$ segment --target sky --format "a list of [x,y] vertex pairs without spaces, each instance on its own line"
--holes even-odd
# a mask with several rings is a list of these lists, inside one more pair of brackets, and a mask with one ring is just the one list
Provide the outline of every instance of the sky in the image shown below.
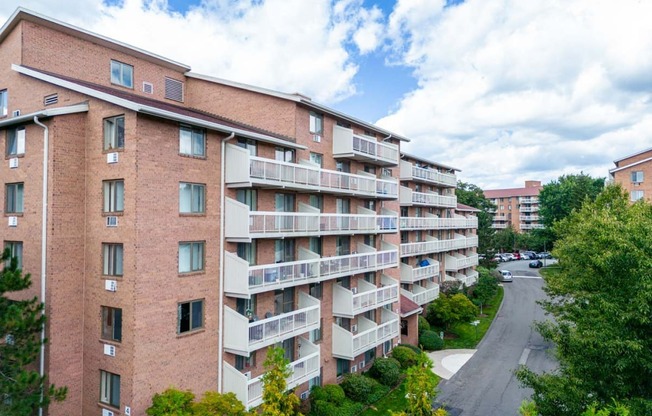
[[615,159],[652,147],[652,7],[652,2],[642,0],[198,0],[3,0],[0,4],[0,20],[5,21],[18,5],[189,65],[192,71],[290,93],[299,92],[321,103],[410,138],[404,150],[459,169],[458,178],[486,189],[522,187],[525,180],[540,180],[545,184],[562,175],[583,172],[596,177],[606,177]]

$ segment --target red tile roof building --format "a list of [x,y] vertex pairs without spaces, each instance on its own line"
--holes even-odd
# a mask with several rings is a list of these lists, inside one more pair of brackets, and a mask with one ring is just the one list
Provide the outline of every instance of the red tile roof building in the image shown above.
[[500,230],[511,226],[517,232],[522,232],[544,227],[540,220],[539,213],[538,196],[542,186],[540,181],[525,181],[525,186],[521,188],[515,188],[488,190],[484,191],[484,196],[497,206],[493,219],[493,228]]

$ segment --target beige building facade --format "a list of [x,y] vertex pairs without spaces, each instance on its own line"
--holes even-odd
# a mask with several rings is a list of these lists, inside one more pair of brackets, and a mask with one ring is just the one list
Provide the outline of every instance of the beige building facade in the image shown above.
[[644,199],[652,202],[652,149],[646,149],[635,153],[614,161],[615,167],[609,171],[609,181],[619,184],[629,193],[630,201],[634,202],[640,199]]
[[484,196],[492,202],[497,207],[493,217],[492,227],[497,230],[505,229],[511,226],[516,232],[526,232],[535,229],[540,229],[544,227],[539,216],[539,201],[538,196],[542,186],[540,181],[525,181],[524,187],[520,188],[514,188],[487,190],[484,191]]

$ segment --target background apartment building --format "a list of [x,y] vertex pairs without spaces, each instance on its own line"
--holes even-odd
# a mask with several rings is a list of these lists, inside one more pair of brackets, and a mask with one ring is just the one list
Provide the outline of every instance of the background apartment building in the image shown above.
[[[249,407],[261,404],[263,363],[269,346],[283,346],[293,370],[289,384],[301,394],[317,383],[335,383],[345,373],[366,370],[375,357],[388,353],[399,341],[417,343],[417,313],[439,293],[437,284],[445,274],[468,284],[474,277],[475,220],[472,211],[456,208],[454,169],[400,153],[402,137],[320,105],[303,96],[266,90],[192,73],[187,66],[19,8],[0,31],[0,135],[7,157],[1,169],[7,226],[1,228],[3,243],[17,254],[35,282],[27,296],[44,293],[47,317],[46,371],[53,383],[70,387],[68,399],[49,408],[52,415],[144,414],[153,394],[173,385],[200,394],[208,390],[232,391]],[[408,235],[405,243],[399,227],[405,224]],[[428,260],[425,274],[416,266]]]
[[540,181],[525,181],[525,186],[521,188],[510,188],[506,189],[484,190],[484,196],[497,206],[494,214],[492,226],[496,230],[504,229],[511,225],[515,231],[520,232],[528,231],[534,229],[539,229],[544,227],[540,220],[539,213],[538,196],[542,186]]
[[619,184],[630,194],[630,201],[634,202],[640,199],[652,200],[652,186],[649,178],[652,178],[652,149],[647,149],[635,153],[614,161],[615,167],[609,171],[609,178],[610,182]]

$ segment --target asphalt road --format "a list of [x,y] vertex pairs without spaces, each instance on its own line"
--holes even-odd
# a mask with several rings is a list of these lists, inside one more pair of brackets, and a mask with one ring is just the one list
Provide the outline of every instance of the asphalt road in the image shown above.
[[532,322],[546,319],[541,307],[534,301],[545,297],[542,287],[543,283],[536,269],[529,269],[527,260],[499,264],[499,268],[511,270],[514,276],[514,282],[504,284],[505,292],[502,308],[472,358],[448,381],[444,380],[439,385],[440,392],[436,401],[445,405],[451,416],[501,416],[518,415],[518,408],[523,400],[530,398],[531,390],[522,388],[513,373],[520,363],[525,364],[536,372],[549,371],[555,369],[556,363],[551,353],[552,345],[545,342],[533,328]]

